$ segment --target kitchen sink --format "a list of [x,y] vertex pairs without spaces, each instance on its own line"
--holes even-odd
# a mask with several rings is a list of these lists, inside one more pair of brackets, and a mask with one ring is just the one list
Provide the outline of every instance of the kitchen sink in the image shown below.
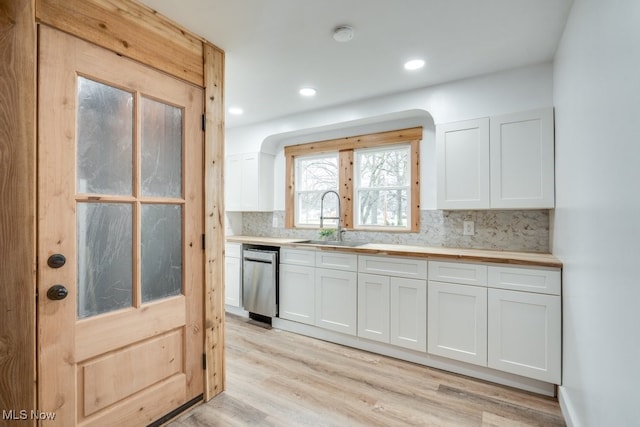
[[353,247],[361,246],[367,243],[366,242],[358,241],[347,241],[325,240],[308,240],[306,241],[297,242],[299,243],[312,244],[317,245],[330,246]]

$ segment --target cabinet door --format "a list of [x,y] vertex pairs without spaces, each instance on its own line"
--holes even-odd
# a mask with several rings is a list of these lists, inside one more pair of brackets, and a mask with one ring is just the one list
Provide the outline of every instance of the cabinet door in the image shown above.
[[489,118],[479,119],[438,125],[436,132],[437,156],[437,197],[439,209],[485,209],[490,207],[489,186]]
[[315,325],[324,328],[351,335],[356,335],[357,305],[357,273],[346,271],[324,269],[316,268],[315,273],[315,286],[316,292],[315,309]]
[[291,320],[307,324],[314,324],[315,316],[315,269],[312,267],[282,264],[279,267],[279,317],[285,319]]
[[488,289],[488,367],[560,385],[561,375],[561,303],[560,296],[529,293],[496,289]]
[[487,289],[482,287],[429,281],[428,286],[428,352],[437,355],[483,366],[487,365]]
[[553,108],[527,112],[491,117],[491,136],[490,141],[491,163],[491,208],[554,208],[554,147]]
[[390,343],[396,345],[418,351],[426,351],[427,325],[427,282],[423,280],[390,277]]
[[236,307],[242,307],[241,294],[241,267],[240,258],[225,256],[225,304]]
[[225,174],[225,184],[226,188],[225,195],[225,209],[229,211],[242,211],[242,190],[243,186],[242,165],[242,154],[237,154],[235,155],[230,155],[226,157]]
[[390,296],[389,283],[389,277],[383,276],[359,273],[358,276],[358,336],[377,341],[388,343],[390,334],[389,309],[389,300]]
[[259,166],[259,153],[248,153],[242,155],[242,176],[241,203],[242,211],[253,211],[258,209],[259,187],[259,175],[260,171]]

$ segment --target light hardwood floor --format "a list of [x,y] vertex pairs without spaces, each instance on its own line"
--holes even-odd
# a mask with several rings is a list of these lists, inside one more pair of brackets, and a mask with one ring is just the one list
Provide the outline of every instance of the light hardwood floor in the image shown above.
[[242,318],[227,314],[226,331],[227,390],[219,396],[182,414],[166,425],[174,427],[214,426],[441,426],[565,426],[557,401],[553,399],[334,344],[274,329],[268,329]]

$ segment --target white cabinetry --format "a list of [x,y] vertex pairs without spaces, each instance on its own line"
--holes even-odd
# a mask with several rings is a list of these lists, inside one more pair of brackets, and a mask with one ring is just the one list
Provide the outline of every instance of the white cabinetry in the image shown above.
[[351,335],[356,335],[357,315],[357,255],[336,253],[329,251],[322,251],[282,248],[280,252],[279,313],[280,318],[307,324]]
[[[560,270],[508,267],[495,267],[489,266],[489,286],[503,289],[488,289],[488,367],[556,384],[561,384],[561,317]],[[537,292],[524,292],[520,289],[530,289],[533,285]],[[498,277],[503,280],[494,282]]]
[[483,366],[487,365],[487,265],[430,261],[429,266],[428,303],[428,351],[433,354]]
[[230,155],[226,157],[225,176],[226,191],[225,210],[230,211],[273,211],[274,156],[261,152]]
[[437,157],[438,205],[439,209],[504,209],[553,208],[555,203],[554,188],[554,149],[553,108],[548,108],[473,120],[438,125],[436,131]]
[[422,280],[392,277],[390,279],[390,343],[399,346],[423,352],[426,351],[427,337],[427,284],[426,280]]
[[390,305],[389,277],[370,274],[358,273],[358,336],[369,339],[382,342],[389,343],[390,333]]
[[321,268],[316,268],[315,275],[315,287],[316,291],[315,298],[315,325],[327,329],[351,335],[356,335],[357,309],[357,273],[353,271],[333,270]]
[[241,251],[242,245],[238,243],[225,243],[225,304],[234,307],[242,307],[241,294],[242,296],[241,287],[242,282],[241,277],[242,272],[241,265]]
[[489,118],[480,119],[446,124],[437,126],[436,134],[437,148],[437,188],[438,208],[443,209],[488,209],[490,204],[489,189]]
[[490,142],[491,186],[491,208],[553,208],[555,203],[554,190],[554,145],[553,110],[549,108],[527,112],[491,117]]
[[378,256],[358,256],[358,265],[358,336],[419,351],[426,351],[426,286],[427,262],[423,260]]
[[311,325],[315,323],[315,251],[309,250],[302,250],[282,248],[280,252],[279,281],[279,317]]

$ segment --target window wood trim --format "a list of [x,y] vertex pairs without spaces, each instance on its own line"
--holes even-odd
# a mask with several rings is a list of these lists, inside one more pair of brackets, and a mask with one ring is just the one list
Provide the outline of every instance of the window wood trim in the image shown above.
[[419,231],[420,187],[420,175],[419,144],[422,139],[422,127],[416,127],[399,130],[341,138],[288,146],[284,148],[285,160],[285,179],[286,183],[285,202],[285,228],[295,228],[295,173],[294,162],[296,157],[332,152],[338,152],[339,164],[339,191],[342,209],[342,224],[344,229],[353,229],[354,224],[353,203],[354,149],[370,148],[409,142],[411,155],[411,223],[408,229],[386,228],[359,228],[358,230],[366,230],[404,232],[415,232]]

